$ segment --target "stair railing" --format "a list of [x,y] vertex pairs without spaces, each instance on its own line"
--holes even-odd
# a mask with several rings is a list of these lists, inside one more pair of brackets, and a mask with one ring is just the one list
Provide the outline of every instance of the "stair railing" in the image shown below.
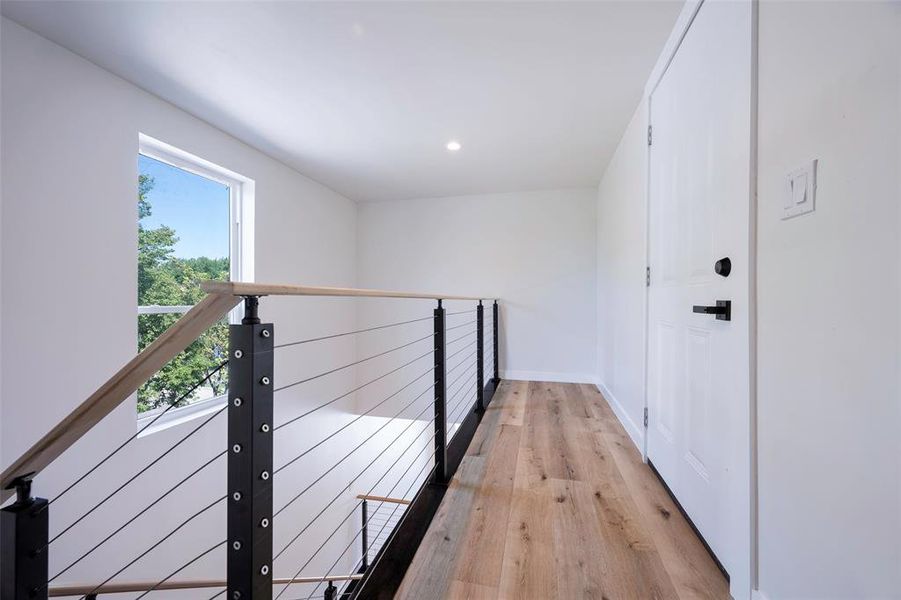
[[[0,503],[16,493],[16,500],[0,512],[0,600],[76,596],[90,600],[101,594],[140,593],[139,599],[153,591],[215,589],[229,600],[277,599],[295,584],[310,587],[309,599],[324,585],[324,599],[336,599],[340,594],[333,582],[344,582],[340,596],[359,598],[391,593],[399,584],[404,571],[425,531],[473,433],[500,382],[498,364],[499,302],[493,301],[490,326],[486,324],[482,297],[360,289],[223,282],[202,283],[206,296],[4,470],[0,478]],[[185,398],[225,367],[229,373],[227,402],[102,500],[51,538],[49,523],[50,506],[139,436],[129,437],[50,501],[32,495],[36,477],[175,357],[243,300],[244,316],[240,324],[230,325],[228,358],[178,400]],[[227,446],[166,491],[60,571],[50,575],[48,559],[51,545],[152,467],[224,412],[227,418]],[[311,296],[437,300],[431,316],[275,345],[275,325],[259,319],[259,298],[266,296]],[[104,580],[87,585],[63,584],[53,582],[116,536],[186,482],[223,457],[227,457],[226,493],[192,514],[147,549]],[[428,335],[339,367],[287,383],[276,382],[274,352],[302,344],[406,326],[431,320],[433,329]],[[372,384],[403,373],[431,355],[431,368],[304,451],[276,467],[273,439],[280,428],[295,424],[310,414],[367,389]],[[431,340],[431,350],[285,422],[275,423],[274,394],[406,349],[410,351]],[[225,504],[226,538],[156,581],[122,581],[119,576],[205,512]],[[422,381],[432,382],[375,431],[306,486],[295,485],[280,472],[403,394],[413,395]],[[274,519],[362,448],[376,456],[277,552],[274,543]],[[359,502],[291,577],[274,577],[274,560],[292,558],[288,551],[331,506],[349,490]],[[341,527],[361,508],[361,528],[323,576],[301,576],[314,557],[340,537]],[[182,570],[225,547],[225,577],[221,579],[177,579]],[[378,454],[368,444],[392,423],[410,422]],[[277,475],[293,497],[275,511],[273,486]],[[386,503],[394,509],[374,537],[370,537],[371,520]],[[392,451],[398,457],[373,484],[374,467]],[[478,302],[474,309],[447,313],[444,301]],[[431,437],[411,462],[407,454],[430,429]],[[399,440],[407,441],[420,421],[426,424],[405,448],[392,448]],[[331,574],[341,562],[356,564],[348,573]],[[423,398],[426,403],[415,416],[407,414]],[[491,336],[492,350],[485,355],[485,332]],[[402,468],[396,482],[386,490],[397,466]],[[369,491],[351,489],[368,481]],[[358,558],[353,554],[357,538],[361,538]],[[153,420],[177,405],[175,400]]]

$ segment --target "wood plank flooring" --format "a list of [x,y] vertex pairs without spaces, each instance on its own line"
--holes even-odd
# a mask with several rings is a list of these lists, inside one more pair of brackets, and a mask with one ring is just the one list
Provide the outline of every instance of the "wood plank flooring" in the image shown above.
[[414,600],[514,599],[594,598],[608,600],[693,599],[729,599],[728,584],[658,480],[646,465],[603,397],[593,386],[504,380],[489,407],[395,598]]

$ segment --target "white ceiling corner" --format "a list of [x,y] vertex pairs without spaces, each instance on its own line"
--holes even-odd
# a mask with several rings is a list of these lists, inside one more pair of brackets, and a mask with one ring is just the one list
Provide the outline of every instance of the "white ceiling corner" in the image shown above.
[[[596,185],[641,95],[644,84],[680,10],[681,1],[526,2],[263,2],[45,1],[3,1],[2,14],[254,146],[356,201],[415,198]],[[450,154],[444,145],[453,138],[464,144],[461,151]]]

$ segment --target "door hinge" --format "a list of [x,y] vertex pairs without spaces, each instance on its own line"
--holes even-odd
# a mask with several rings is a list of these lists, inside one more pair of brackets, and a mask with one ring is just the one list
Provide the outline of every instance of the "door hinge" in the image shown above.
[[643,415],[644,427],[647,428],[648,426],[648,408],[646,407],[645,406]]
[[648,265],[646,268],[646,287],[650,287],[651,275],[650,268]]
[[648,146],[652,146],[652,126],[648,124],[647,136],[647,140]]

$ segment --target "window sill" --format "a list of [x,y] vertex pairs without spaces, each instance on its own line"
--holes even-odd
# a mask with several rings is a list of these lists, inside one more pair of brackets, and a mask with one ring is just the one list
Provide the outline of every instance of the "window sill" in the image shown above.
[[171,409],[154,422],[154,418],[159,413],[143,414],[137,418],[138,438],[144,437],[209,415],[224,407],[227,402],[227,394],[196,402],[187,406]]

